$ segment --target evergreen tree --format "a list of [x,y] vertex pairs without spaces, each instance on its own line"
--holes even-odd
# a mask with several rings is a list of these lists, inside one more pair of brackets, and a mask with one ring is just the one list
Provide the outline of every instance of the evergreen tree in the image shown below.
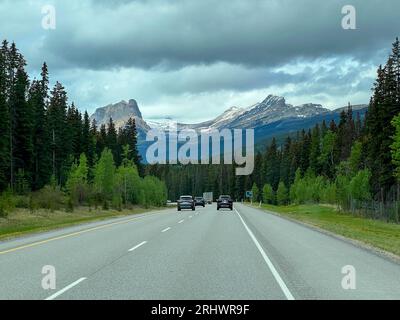
[[370,102],[366,122],[365,133],[363,137],[363,153],[366,158],[366,164],[371,172],[371,177],[372,189],[378,200],[385,200],[385,195],[395,183],[393,172],[395,168],[392,162],[390,147],[393,142],[392,137],[395,133],[394,128],[391,124],[392,119],[400,112],[399,85],[399,42],[397,38],[392,48],[392,53],[384,67],[380,66],[378,69],[377,79],[374,86],[374,92]]
[[326,133],[322,140],[321,153],[319,157],[319,161],[321,165],[322,174],[329,178],[333,178],[335,165],[337,161],[335,157],[335,142],[337,139],[337,134],[333,132],[330,128]]
[[71,152],[73,159],[78,159],[80,156],[80,154],[85,151],[82,148],[83,144],[82,143],[82,132],[83,134],[82,125],[82,118],[81,114],[73,102],[69,108],[68,107],[66,120],[67,122],[67,127],[65,131],[66,136],[70,139]]
[[392,121],[392,125],[393,125],[395,129],[395,133],[393,137],[393,142],[391,146],[391,151],[392,161],[395,167],[395,169],[394,174],[398,182],[400,182],[400,115],[397,115]]
[[260,188],[262,187],[264,182],[265,182],[266,177],[264,176],[262,171],[263,167],[263,155],[259,152],[258,151],[255,157],[254,168],[252,175],[252,181]]
[[311,133],[310,129],[307,134],[303,129],[301,133],[300,144],[300,145],[299,165],[302,173],[306,172],[309,166],[310,159],[309,159],[311,143]]
[[9,142],[10,122],[10,118],[8,106],[7,101],[7,75],[6,71],[7,65],[7,56],[8,44],[5,40],[1,49],[0,50],[0,127],[1,131],[0,138],[0,192],[6,189],[6,188],[9,183],[9,167],[10,161]]
[[141,161],[142,160],[138,150],[137,130],[135,120],[134,118],[129,118],[126,124],[122,130],[120,136],[120,141],[121,139],[120,145],[125,145],[125,144],[129,145],[130,152],[129,159],[133,161],[137,168],[140,176],[144,176],[144,170]]
[[[27,82],[27,77],[23,69],[26,64],[24,59],[16,47],[15,43],[12,43],[8,49],[8,44],[5,40],[3,43],[3,48],[6,58],[6,73],[7,77],[6,82],[7,99],[8,105],[9,123],[8,127],[9,153],[9,168],[10,174],[9,176],[11,189],[13,189],[15,181],[15,172],[17,171],[15,168],[15,148],[16,143],[15,138],[15,131],[18,115],[18,103],[22,102],[22,109],[25,109],[25,105],[26,103],[25,98]],[[23,165],[23,159],[20,159],[19,166]],[[20,148],[18,157],[21,155],[23,148]],[[17,80],[17,74],[19,74],[18,81]]]
[[285,184],[289,185],[291,182],[291,165],[293,157],[292,150],[292,139],[289,137],[287,137],[283,149],[280,166],[280,180],[284,181]]
[[33,123],[34,115],[31,107],[26,100],[29,82],[28,77],[22,65],[18,69],[16,75],[15,83],[10,100],[11,107],[15,115],[12,138],[13,142],[13,151],[12,153],[14,169],[17,173],[19,170],[19,176],[23,173],[28,185],[30,186],[32,179],[32,169],[33,165],[32,161],[33,157],[33,143],[32,139],[33,135]]
[[271,143],[265,154],[264,167],[265,181],[271,185],[275,191],[278,186],[278,185],[280,177],[280,157],[278,151],[276,140],[277,139],[273,138]]
[[69,136],[67,121],[67,95],[63,86],[58,81],[52,90],[50,100],[48,111],[48,120],[51,143],[52,163],[52,173],[59,184],[65,183],[66,174],[70,157],[72,153],[72,145]]
[[90,142],[88,150],[88,155],[87,153],[88,158],[89,168],[93,168],[95,163],[96,163],[98,156],[97,148],[98,146],[98,137],[97,124],[95,119],[93,119],[90,126]]
[[115,125],[112,119],[110,117],[107,128],[106,145],[108,149],[112,152],[114,159],[115,162],[118,166],[120,164],[121,160],[119,153],[117,139],[117,133]]
[[33,82],[30,88],[29,97],[29,103],[34,114],[33,125],[33,176],[32,187],[35,191],[41,188],[50,180],[51,173],[49,169],[51,165],[50,134],[48,126],[46,110],[47,109],[48,91],[48,85],[49,81],[48,76],[48,70],[45,62],[42,67],[41,77],[42,77],[40,81],[33,81]]
[[312,132],[311,139],[310,153],[309,160],[310,167],[316,175],[319,175],[321,172],[320,153],[321,155],[321,144],[320,129],[318,124],[313,128]]

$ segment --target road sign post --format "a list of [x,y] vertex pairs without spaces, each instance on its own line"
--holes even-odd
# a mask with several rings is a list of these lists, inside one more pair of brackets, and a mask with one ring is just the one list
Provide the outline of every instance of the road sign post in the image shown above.
[[249,199],[250,199],[252,205],[253,196],[253,192],[251,191],[246,191],[246,198]]

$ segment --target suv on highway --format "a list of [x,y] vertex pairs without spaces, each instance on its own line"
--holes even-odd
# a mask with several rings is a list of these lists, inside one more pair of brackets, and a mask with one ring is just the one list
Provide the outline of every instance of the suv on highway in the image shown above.
[[179,200],[177,202],[177,210],[180,211],[183,209],[191,209],[193,212],[195,209],[195,204],[193,200],[192,196],[180,196]]
[[217,200],[217,210],[219,210],[221,208],[228,208],[231,210],[233,210],[233,201],[229,195],[220,195],[220,196]]
[[195,206],[201,206],[205,207],[205,199],[202,197],[195,197]]

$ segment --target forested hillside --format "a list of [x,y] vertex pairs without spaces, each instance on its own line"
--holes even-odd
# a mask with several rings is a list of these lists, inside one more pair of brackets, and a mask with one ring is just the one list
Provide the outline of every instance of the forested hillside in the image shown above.
[[395,221],[399,222],[400,137],[400,50],[399,39],[393,43],[392,51],[385,65],[378,68],[376,80],[366,116],[361,120],[360,116],[353,117],[351,106],[342,112],[339,122],[322,123],[307,131],[302,130],[294,137],[288,137],[284,143],[279,145],[275,139],[255,156],[255,169],[252,175],[247,177],[235,176],[233,166],[224,165],[196,166],[150,166],[147,171],[158,176],[166,181],[170,198],[174,199],[181,194],[199,195],[205,191],[213,191],[215,195],[230,193],[236,200],[243,200],[246,190],[253,190],[254,200],[277,204],[318,202],[335,204],[343,209],[374,217]]
[[39,79],[30,80],[26,71],[26,61],[14,43],[3,41],[0,51],[0,194],[0,214],[5,215],[16,205],[13,196],[26,196],[25,205],[31,208],[65,205],[72,209],[74,205],[89,204],[100,204],[107,208],[109,204],[119,208],[124,204],[151,204],[160,205],[165,203],[165,185],[155,177],[145,177],[137,149],[137,133],[134,119],[130,119],[126,126],[117,130],[112,120],[98,128],[95,121],[90,123],[88,112],[81,114],[73,102],[69,103],[67,93],[61,83],[57,82],[50,91],[49,84],[48,66],[44,62]]

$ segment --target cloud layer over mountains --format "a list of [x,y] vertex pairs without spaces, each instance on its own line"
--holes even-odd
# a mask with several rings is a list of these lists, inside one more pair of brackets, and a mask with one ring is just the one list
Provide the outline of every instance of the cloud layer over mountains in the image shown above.
[[357,30],[342,30],[341,25],[341,9],[348,1],[290,0],[285,1],[271,0],[241,1],[237,0],[201,1],[158,0],[90,1],[53,1],[57,15],[57,26],[55,30],[41,29],[41,7],[49,1],[4,0],[0,4],[0,37],[15,41],[28,60],[31,77],[37,76],[43,59],[48,62],[53,81],[60,80],[67,88],[70,98],[82,109],[94,109],[112,102],[135,97],[142,104],[142,112],[146,118],[173,117],[180,121],[203,120],[216,116],[232,105],[246,105],[262,99],[269,91],[284,96],[294,105],[311,101],[331,107],[339,107],[350,101],[355,104],[367,102],[378,64],[384,63],[391,44],[400,29],[400,2],[396,0],[376,1],[353,0],[351,4],[356,8]]

